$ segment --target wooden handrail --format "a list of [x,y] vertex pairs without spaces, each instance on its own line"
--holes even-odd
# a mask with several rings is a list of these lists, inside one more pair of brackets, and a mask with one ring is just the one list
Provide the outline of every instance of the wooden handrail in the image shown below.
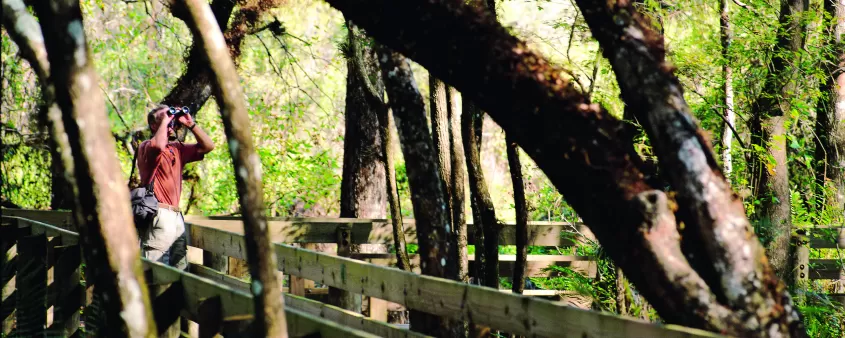
[[[178,283],[182,289],[183,312],[189,320],[200,321],[202,316],[200,307],[205,300],[213,298],[220,300],[220,313],[222,321],[247,321],[251,319],[253,310],[252,298],[250,294],[168,266],[141,258],[151,280],[146,282],[156,285],[162,285]],[[331,337],[377,337],[382,335],[376,335],[346,326],[321,318],[317,315],[300,310],[293,306],[288,306],[285,310],[287,319],[288,331],[292,336],[304,336],[314,334]],[[62,245],[74,244],[78,243],[78,234],[74,232],[37,221],[7,215],[1,216],[6,221],[14,219],[18,221],[18,227],[31,227],[33,235],[44,234],[48,237],[60,237]],[[392,331],[391,337],[416,337],[420,335],[409,331],[396,328]],[[340,314],[336,316],[349,321]],[[404,335],[398,333],[402,331],[407,331]]]
[[[610,336],[711,337],[716,335],[705,331],[690,329],[671,325],[661,326],[637,320],[607,314],[581,310],[530,297],[503,293],[496,290],[434,277],[419,275],[397,269],[370,264],[348,258],[327,255],[283,244],[275,244],[280,271],[313,280],[327,285],[404,305],[409,308],[456,319],[468,320],[519,335],[555,337],[585,336]],[[242,236],[228,231],[189,223],[191,245],[219,254],[242,259],[246,258]]]

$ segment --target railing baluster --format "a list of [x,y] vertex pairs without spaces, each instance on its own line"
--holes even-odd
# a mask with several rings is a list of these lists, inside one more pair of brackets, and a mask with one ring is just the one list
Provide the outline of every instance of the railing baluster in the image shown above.
[[0,252],[4,253],[0,262],[0,288],[0,317],[0,332],[5,336],[11,336],[16,318],[16,302],[17,304],[16,287],[17,259],[18,259],[16,241],[17,243],[17,220],[4,220],[2,225],[0,225]]
[[18,303],[17,314],[17,330],[20,337],[44,337],[46,332],[47,318],[47,239],[44,234],[32,235],[27,235],[31,229],[30,227],[18,228],[22,235],[18,241],[18,252],[17,299]]

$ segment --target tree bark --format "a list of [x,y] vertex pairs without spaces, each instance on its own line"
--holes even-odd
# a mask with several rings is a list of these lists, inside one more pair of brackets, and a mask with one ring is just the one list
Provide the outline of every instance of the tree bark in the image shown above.
[[447,95],[449,109],[448,113],[449,125],[451,170],[450,184],[452,215],[455,243],[455,266],[457,270],[457,279],[464,282],[469,282],[468,265],[468,238],[465,211],[466,189],[465,155],[463,143],[460,131],[460,107],[458,103],[458,91],[447,85],[448,97]]
[[82,24],[82,14],[78,1],[56,3],[36,2],[34,8],[41,24],[43,40],[35,36],[34,44],[43,41],[50,67],[49,76],[53,91],[46,94],[48,108],[55,102],[58,108],[47,111],[52,137],[61,153],[62,162],[68,177],[73,177],[76,199],[74,214],[83,243],[83,252],[88,267],[86,271],[94,282],[95,290],[104,300],[102,305],[106,325],[100,334],[111,337],[154,337],[157,332],[142,271],[137,237],[128,204],[129,195],[116,156],[116,147],[110,133],[102,94],[94,84],[99,80],[92,64]]
[[730,180],[732,169],[732,157],[731,153],[733,132],[732,131],[735,127],[735,123],[736,115],[734,109],[734,96],[732,79],[733,77],[733,68],[731,67],[730,48],[732,41],[732,31],[729,16],[729,0],[720,0],[720,38],[722,46],[722,54],[724,83],[722,87],[725,109],[724,107],[725,125],[723,129],[721,141],[723,169],[725,177]]
[[509,138],[506,138],[507,154],[513,189],[516,219],[516,259],[513,274],[512,292],[521,294],[525,286],[525,271],[527,264],[527,252],[528,232],[527,228],[528,218],[528,211],[524,188],[521,164],[519,157],[519,151],[515,142]]
[[756,189],[756,198],[762,202],[756,216],[759,223],[758,229],[765,233],[764,238],[767,242],[766,253],[776,274],[783,279],[791,276],[791,262],[789,258],[791,231],[791,208],[787,160],[786,125],[789,119],[790,100],[796,96],[798,74],[796,68],[790,64],[791,56],[801,52],[804,40],[804,27],[801,22],[801,17],[808,7],[808,0],[781,0],[778,41],[774,49],[769,73],[765,80],[762,93],[752,105],[752,141],[766,150],[759,160],[755,173],[760,175]]
[[[382,132],[384,128],[379,117],[386,108],[382,102],[383,90],[375,54],[372,48],[368,47],[367,38],[362,31],[347,20],[348,31],[347,42],[347,84],[345,117],[346,129],[344,140],[344,157],[341,187],[340,217],[381,219],[385,218],[386,202],[385,162],[383,157]],[[330,303],[348,310],[362,312],[362,295],[331,287],[329,293]],[[349,252],[360,252],[361,244],[353,244]]]
[[[402,150],[405,158],[411,196],[417,227],[421,269],[424,275],[453,279],[458,276],[447,275],[446,262],[454,248],[450,247],[449,238],[451,224],[444,191],[432,140],[426,121],[424,104],[413,77],[409,62],[400,54],[382,47],[378,58],[393,114],[396,120]],[[436,336],[451,336],[449,320],[419,312],[411,315],[411,326],[414,331]]]
[[[845,11],[845,4],[840,0],[824,0],[824,11],[833,19],[828,27],[829,31],[828,47],[832,50],[828,53],[824,64],[830,76],[825,76],[820,84],[820,91],[827,94],[819,102],[817,109],[816,132],[816,143],[815,160],[817,164],[817,181],[820,186],[829,186],[835,191],[832,200],[825,201],[828,206],[841,210],[845,210],[845,127],[842,121],[845,121],[845,65]],[[845,212],[841,216],[845,220]]]
[[186,2],[191,18],[188,22],[196,40],[203,49],[213,75],[215,96],[219,105],[233,163],[240,205],[243,216],[245,241],[250,272],[252,279],[250,292],[254,300],[255,325],[253,335],[265,337],[288,337],[281,286],[275,274],[277,267],[276,255],[269,236],[264,207],[260,160],[254,149],[251,137],[249,122],[239,77],[220,28],[209,5],[204,0],[191,0]]
[[[563,71],[554,67],[495,22],[490,13],[457,2],[445,1],[326,0],[384,44],[414,59],[436,76],[461,91],[464,98],[477,102],[538,165],[588,225],[611,256],[666,321],[736,335],[754,337],[780,333],[798,336],[805,335],[800,317],[783,285],[772,272],[742,211],[741,201],[734,197],[712,158],[712,150],[702,150],[704,142],[696,141],[701,132],[686,114],[658,115],[678,110],[651,110],[649,106],[642,107],[644,112],[657,115],[666,134],[649,135],[655,143],[666,142],[665,150],[684,145],[673,154],[659,153],[677,166],[678,173],[666,173],[686,199],[674,203],[657,187],[649,184],[655,175],[625,141],[621,123],[598,104],[593,104],[560,75]],[[677,207],[702,212],[700,225],[693,219],[684,219],[688,232],[685,237],[701,240],[722,274],[708,285],[697,270],[690,266],[680,247],[679,227],[672,210]],[[626,36],[625,43],[642,44],[643,37],[660,37],[631,17],[640,18],[628,5],[615,8],[626,11],[614,16],[610,10],[596,12],[607,26],[591,28],[596,36],[628,29],[630,33],[647,33],[639,37]],[[651,54],[654,50],[643,48],[632,61],[642,62],[641,79],[665,80],[668,75]],[[643,85],[644,94],[678,93],[681,87],[649,82]],[[681,134],[695,136],[667,141],[664,136]],[[730,302],[721,303],[716,294],[731,294]],[[609,45],[602,48],[607,55],[620,52]],[[622,19],[622,25],[613,26],[616,17]],[[451,51],[445,56],[437,52],[445,49]]]

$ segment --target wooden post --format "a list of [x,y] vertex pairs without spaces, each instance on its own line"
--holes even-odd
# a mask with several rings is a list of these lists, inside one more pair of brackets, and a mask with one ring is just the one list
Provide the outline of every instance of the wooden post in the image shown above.
[[50,331],[63,337],[72,337],[78,331],[80,320],[80,310],[83,300],[82,286],[80,280],[81,249],[78,245],[56,246],[54,253],[55,253],[56,261],[54,268],[54,279],[55,289],[57,292],[54,310],[54,320],[52,325]]
[[8,220],[4,219],[2,225],[0,225],[0,251],[4,254],[0,262],[0,301],[0,333],[4,336],[10,336],[16,319],[16,296],[15,292],[16,286],[17,258],[17,220]]
[[[315,285],[314,280],[308,280],[294,275],[290,275],[289,284],[289,292],[294,295],[304,297],[306,296],[305,289],[314,289]],[[312,243],[306,243],[301,246],[305,249],[312,250],[318,249],[317,248],[316,244]]]
[[[362,306],[362,296],[339,288],[329,287],[329,303],[344,309],[360,313]],[[343,257],[350,257],[352,249],[351,227],[347,225],[345,226],[339,226],[337,229],[337,255]]]
[[804,289],[806,288],[809,282],[809,274],[810,270],[809,263],[809,238],[806,229],[797,229],[792,238],[792,242],[795,251],[794,255],[795,265],[793,280],[796,291],[794,296],[796,304],[797,303],[803,302],[805,295]]
[[200,304],[198,309],[199,333],[199,338],[210,338],[219,337],[218,333],[220,333],[223,321],[220,296],[216,296],[205,300]]
[[[43,234],[30,236],[19,236],[18,247],[19,256],[17,263],[18,270],[17,293],[17,331],[20,337],[45,337],[47,321],[47,237]],[[29,233],[30,227],[18,229],[24,234]]]

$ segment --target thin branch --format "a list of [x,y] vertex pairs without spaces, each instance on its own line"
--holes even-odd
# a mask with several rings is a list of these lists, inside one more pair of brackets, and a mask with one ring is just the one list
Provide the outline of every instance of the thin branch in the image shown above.
[[102,86],[100,86],[100,88],[106,98],[114,109],[120,120],[124,126],[127,132],[130,132],[130,128],[127,123],[123,117],[121,112],[120,110]]

